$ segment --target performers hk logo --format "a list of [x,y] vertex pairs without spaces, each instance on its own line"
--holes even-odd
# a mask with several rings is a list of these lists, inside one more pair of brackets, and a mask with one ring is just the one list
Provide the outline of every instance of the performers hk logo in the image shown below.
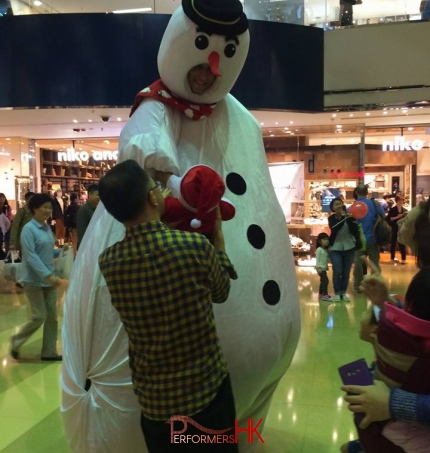
[[[178,444],[229,444],[238,443],[238,436],[240,432],[246,432],[247,434],[248,443],[254,443],[254,436],[259,439],[261,443],[265,443],[258,430],[258,428],[264,419],[260,419],[256,425],[254,425],[253,419],[248,419],[248,428],[240,428],[238,425],[238,419],[235,419],[235,426],[233,427],[221,430],[216,430],[205,428],[191,418],[186,416],[174,415],[165,423],[169,423],[171,427],[171,443]],[[186,434],[188,423],[192,425],[204,434]],[[182,422],[183,425],[181,430],[175,430],[174,426],[175,422]],[[228,434],[226,433],[234,429],[234,433]]]

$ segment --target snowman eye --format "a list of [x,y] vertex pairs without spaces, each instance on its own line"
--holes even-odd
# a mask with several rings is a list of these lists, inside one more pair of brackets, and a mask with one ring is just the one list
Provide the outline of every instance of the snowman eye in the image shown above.
[[204,35],[199,35],[195,40],[195,45],[198,49],[202,50],[206,49],[209,45],[209,39]]
[[227,58],[231,58],[235,55],[236,51],[236,46],[233,44],[231,43],[227,45],[224,50],[224,53]]

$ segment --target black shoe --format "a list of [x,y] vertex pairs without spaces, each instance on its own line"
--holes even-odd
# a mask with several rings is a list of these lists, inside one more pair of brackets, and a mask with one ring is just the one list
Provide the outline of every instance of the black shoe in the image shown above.
[[62,355],[56,355],[58,356],[48,357],[43,357],[42,355],[41,360],[44,361],[62,361]]
[[15,349],[13,345],[14,345],[13,338],[15,337],[11,337],[10,341],[11,343],[10,355],[16,360],[20,359],[19,358],[19,353],[18,349]]

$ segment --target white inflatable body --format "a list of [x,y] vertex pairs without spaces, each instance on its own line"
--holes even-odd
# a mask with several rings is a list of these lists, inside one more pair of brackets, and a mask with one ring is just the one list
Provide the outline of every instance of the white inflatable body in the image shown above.
[[[132,116],[121,134],[119,160],[134,159],[150,172],[156,169],[180,175],[195,164],[206,164],[222,175],[227,183],[226,197],[234,203],[237,212],[234,219],[223,224],[227,252],[238,273],[238,281],[233,281],[229,298],[224,304],[214,306],[217,329],[231,373],[239,426],[246,427],[250,417],[256,422],[267,415],[273,393],[279,380],[287,369],[293,357],[300,333],[300,316],[295,268],[285,220],[272,186],[259,125],[252,115],[232,95],[225,95],[208,119],[198,121],[190,120],[182,113],[152,99],[146,99]],[[134,453],[146,451],[139,424],[140,409],[132,389],[128,358],[127,338],[117,313],[111,304],[108,290],[98,267],[98,256],[105,248],[122,239],[125,228],[113,219],[100,204],[95,213],[82,243],[73,269],[65,307],[63,331],[63,368],[62,377],[63,397],[62,408],[67,436],[73,451],[83,453]],[[246,440],[240,443],[240,452],[251,452],[257,443],[247,445]],[[84,391],[86,379],[92,380],[88,391]]]

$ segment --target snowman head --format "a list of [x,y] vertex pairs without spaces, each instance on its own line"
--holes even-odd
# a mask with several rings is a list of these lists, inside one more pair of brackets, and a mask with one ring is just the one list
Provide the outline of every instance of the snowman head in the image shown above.
[[[170,20],[163,37],[158,54],[158,68],[162,80],[171,91],[178,96],[188,101],[200,104],[211,104],[219,101],[226,96],[233,86],[240,73],[245,62],[249,47],[249,36],[247,19],[244,13],[240,0],[182,0],[182,6],[177,9]],[[190,84],[190,74],[198,85],[207,83],[210,87],[200,90]],[[201,75],[202,71],[206,73],[206,77]]]

